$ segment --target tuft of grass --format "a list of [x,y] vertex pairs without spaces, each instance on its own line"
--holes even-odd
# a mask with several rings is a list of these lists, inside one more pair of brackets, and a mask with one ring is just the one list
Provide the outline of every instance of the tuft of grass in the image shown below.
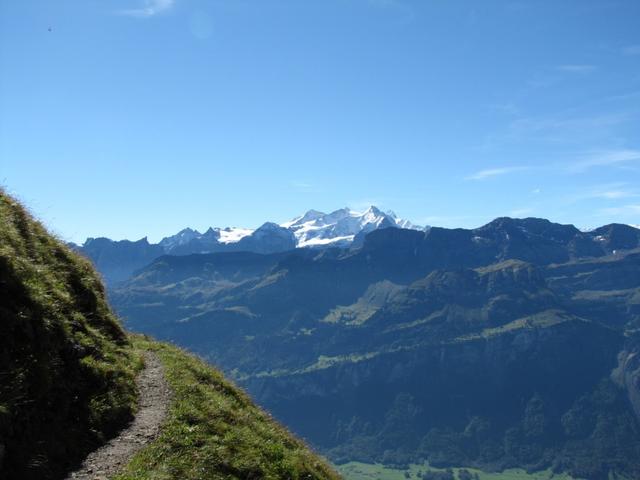
[[191,480],[214,479],[318,479],[332,480],[341,478],[325,461],[310,451],[307,446],[255,405],[245,393],[224,378],[221,373],[197,358],[175,347],[136,337],[136,347],[155,351],[163,363],[167,379],[174,393],[173,401],[166,422],[158,439],[136,455],[117,480],[159,480],[170,479]]
[[141,362],[134,355],[129,340],[107,304],[104,289],[90,262],[71,251],[65,244],[54,237],[15,200],[0,190],[0,479],[43,479],[54,478],[115,432],[131,418],[136,402],[135,373]]

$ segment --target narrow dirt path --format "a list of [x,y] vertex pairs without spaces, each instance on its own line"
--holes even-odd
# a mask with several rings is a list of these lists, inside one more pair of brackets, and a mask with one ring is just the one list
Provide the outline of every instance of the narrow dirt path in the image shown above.
[[171,400],[171,391],[165,379],[162,365],[156,354],[149,352],[145,352],[145,367],[136,380],[139,391],[139,409],[132,423],[116,437],[103,446],[89,454],[79,469],[69,474],[66,480],[106,480],[120,471],[134,455],[138,451],[155,439],[166,416],[167,410]]

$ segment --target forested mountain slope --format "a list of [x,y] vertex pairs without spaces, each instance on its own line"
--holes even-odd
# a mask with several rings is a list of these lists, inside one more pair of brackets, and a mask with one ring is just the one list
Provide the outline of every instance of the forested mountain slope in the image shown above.
[[389,228],[369,233],[360,249],[303,250],[263,256],[242,253],[162,257],[110,294],[131,328],[155,334],[192,349],[223,368],[246,386],[256,399],[297,432],[338,460],[381,461],[398,464],[427,459],[435,465],[475,465],[490,469],[518,466],[564,470],[583,478],[606,478],[610,470],[633,477],[640,475],[640,382],[638,329],[640,325],[640,230],[624,225],[609,225],[587,233],[542,219],[499,219],[475,230],[433,228],[426,232]]

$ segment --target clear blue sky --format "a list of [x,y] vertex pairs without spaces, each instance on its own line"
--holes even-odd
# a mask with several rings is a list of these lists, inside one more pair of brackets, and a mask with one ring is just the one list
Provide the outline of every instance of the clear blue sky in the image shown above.
[[252,0],[0,0],[0,182],[65,239],[80,241],[89,236],[157,240],[182,228],[232,225],[254,227],[267,220],[284,221],[310,208],[328,211],[347,205],[357,209],[371,202],[422,224],[474,227],[501,215],[540,216],[586,228],[614,221],[640,224],[640,0]]

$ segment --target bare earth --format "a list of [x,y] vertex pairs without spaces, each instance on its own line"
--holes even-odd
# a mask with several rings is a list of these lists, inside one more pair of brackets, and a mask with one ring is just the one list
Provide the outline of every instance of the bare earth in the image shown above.
[[138,375],[137,382],[139,393],[139,409],[132,423],[116,437],[103,446],[89,454],[79,469],[69,474],[66,480],[106,480],[119,472],[138,451],[156,438],[167,413],[167,409],[171,399],[171,391],[165,379],[162,366],[156,354],[149,352],[145,352],[145,369]]

